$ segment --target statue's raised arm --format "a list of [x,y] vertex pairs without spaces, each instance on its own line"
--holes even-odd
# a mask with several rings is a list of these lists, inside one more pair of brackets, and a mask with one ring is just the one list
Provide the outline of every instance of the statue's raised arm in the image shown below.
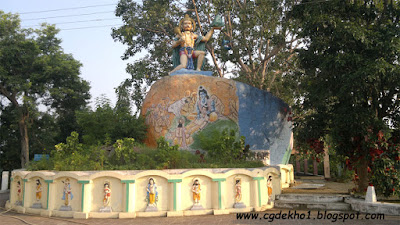
[[211,37],[215,29],[221,29],[216,27],[212,27],[211,29],[204,37],[196,34],[193,32],[196,27],[195,21],[186,14],[184,18],[180,21],[179,26],[174,29],[176,36],[172,44],[173,50],[173,59],[174,69],[170,73],[170,74],[181,69],[185,69],[194,70],[196,65],[196,70],[200,71],[202,66],[205,55],[205,44]]

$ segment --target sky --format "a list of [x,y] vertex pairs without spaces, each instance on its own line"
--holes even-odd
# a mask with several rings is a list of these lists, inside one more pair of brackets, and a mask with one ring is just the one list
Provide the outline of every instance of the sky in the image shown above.
[[26,28],[39,28],[39,25],[44,22],[51,24],[55,24],[60,31],[58,36],[62,41],[61,45],[65,53],[72,54],[75,59],[80,61],[83,65],[81,68],[81,77],[90,83],[91,88],[90,92],[92,97],[89,105],[94,106],[95,99],[103,95],[110,99],[114,105],[116,100],[115,88],[130,75],[125,72],[126,64],[133,61],[135,59],[123,60],[121,58],[126,47],[121,42],[114,42],[111,36],[111,28],[121,26],[123,21],[114,14],[118,0],[0,0],[0,9],[6,13],[19,13],[21,21],[21,27]]

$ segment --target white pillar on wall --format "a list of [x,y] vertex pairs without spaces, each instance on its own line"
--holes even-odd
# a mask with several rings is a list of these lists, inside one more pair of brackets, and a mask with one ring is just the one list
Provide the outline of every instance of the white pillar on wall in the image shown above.
[[182,197],[180,193],[182,193],[181,188],[182,190],[182,182],[178,182],[177,184],[176,182],[176,193],[177,191],[176,200],[176,211],[181,211],[182,209]]
[[1,190],[2,191],[6,191],[8,189],[9,175],[9,171],[3,171],[2,174]]
[[122,191],[126,194],[124,194],[125,198],[124,197],[124,202],[123,206],[124,206],[123,212],[119,213],[119,218],[134,218],[136,217],[135,210],[136,194],[136,185],[135,180],[131,180],[127,179],[129,180],[121,180],[121,181],[124,185],[123,184],[124,191]]
[[56,191],[57,184],[55,180],[45,180],[47,187],[48,187],[46,195],[47,195],[48,209],[50,211],[55,209],[56,197],[57,196],[56,193],[57,189]]
[[135,212],[136,208],[135,209],[136,205],[136,183],[130,183],[129,187],[130,191],[130,197],[129,212]]
[[31,180],[27,179],[22,179],[22,186],[23,186],[22,190],[23,198],[22,196],[23,202],[22,206],[25,207],[30,207],[30,196],[27,196],[30,192],[27,191],[30,189],[28,183]]

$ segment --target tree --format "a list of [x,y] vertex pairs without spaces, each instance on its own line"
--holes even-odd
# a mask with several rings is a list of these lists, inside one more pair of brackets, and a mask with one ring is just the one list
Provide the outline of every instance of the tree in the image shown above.
[[41,28],[36,30],[28,29],[22,29],[20,26],[20,20],[17,15],[9,14],[0,11],[0,94],[6,98],[11,105],[13,105],[15,114],[18,119],[18,128],[20,137],[21,151],[21,166],[24,168],[29,161],[29,129],[38,110],[38,104],[54,108],[59,113],[65,112],[72,105],[77,109],[85,105],[89,97],[89,87],[88,83],[79,77],[79,69],[81,64],[70,55],[64,53],[60,45],[61,40],[56,37],[58,30],[53,26],[43,24]]
[[119,139],[128,138],[133,138],[137,141],[141,141],[145,138],[146,132],[146,128],[143,118],[136,118],[136,116],[131,114],[129,103],[123,103],[123,97],[119,97],[116,108],[112,107],[108,98],[97,98],[96,108],[95,110],[85,109],[77,112],[77,122],[81,131],[82,129],[82,135],[84,144],[89,145],[100,145],[113,143]]
[[[1,120],[0,133],[0,167],[4,170],[12,170],[21,166],[20,159],[20,138],[18,124],[18,114],[13,105],[9,104],[9,105],[1,109],[0,122]],[[57,137],[60,132],[60,127],[57,125],[55,115],[44,112],[36,112],[30,115],[29,130],[29,154],[31,158],[35,154],[48,154],[57,142]]]
[[293,96],[288,86],[291,80],[290,77],[293,72],[297,70],[296,65],[296,50],[301,43],[297,37],[297,33],[298,27],[295,20],[293,20],[288,16],[296,2],[295,0],[267,1],[260,0],[250,1],[226,1],[220,0],[211,2],[206,0],[196,1],[191,0],[193,4],[189,6],[191,9],[196,2],[195,9],[197,15],[197,11],[204,24],[210,24],[210,20],[212,16],[223,12],[225,26],[218,38],[217,43],[227,42],[229,46],[214,45],[208,45],[207,48],[211,54],[214,64],[220,78],[225,74],[230,73],[238,80],[258,88],[269,91],[278,97],[282,98],[289,103],[292,103]]
[[301,68],[303,72],[299,74],[298,78],[302,92],[298,97],[296,112],[303,112],[304,116],[295,118],[297,142],[307,145],[314,140],[321,140],[327,135],[331,136],[335,148],[338,153],[347,156],[349,168],[354,167],[358,178],[358,190],[363,191],[369,182],[368,167],[372,164],[371,155],[371,135],[376,136],[383,132],[390,136],[390,133],[399,132],[393,129],[399,125],[400,98],[398,98],[400,91],[400,68],[399,63],[400,35],[400,2],[386,0],[382,1],[364,0],[336,0],[316,3],[311,1],[305,0],[295,7],[293,15],[302,24],[300,36],[307,40],[305,47],[301,50],[299,55]]
[[20,164],[19,162],[14,160],[15,159],[19,160],[20,155],[19,154],[19,150],[18,146],[20,146],[19,138],[18,125],[18,121],[15,113],[12,106],[1,106],[0,121],[0,167],[4,170],[10,170],[14,168],[19,168]]
[[[112,36],[116,40],[128,46],[122,58],[126,60],[136,56],[140,53],[147,52],[145,56],[128,65],[126,70],[132,77],[129,81],[133,86],[132,97],[139,111],[148,86],[161,77],[167,75],[172,69],[172,52],[171,45],[175,36],[174,29],[186,13],[196,20],[198,29],[197,33],[205,34],[209,29],[212,21],[218,14],[225,18],[225,26],[218,35],[213,35],[218,39],[205,45],[211,57],[212,65],[205,63],[205,70],[214,70],[216,75],[220,77],[232,75],[241,81],[262,89],[269,90],[277,96],[289,101],[292,95],[284,85],[291,72],[295,70],[295,50],[299,43],[295,33],[297,26],[286,14],[292,10],[295,0],[279,1],[265,1],[261,0],[251,1],[224,1],[188,0],[184,4],[180,1],[162,0],[144,0],[142,4],[131,0],[120,0],[116,10],[116,16],[121,17],[124,25],[113,29]],[[230,51],[221,45],[223,39],[229,42]]]

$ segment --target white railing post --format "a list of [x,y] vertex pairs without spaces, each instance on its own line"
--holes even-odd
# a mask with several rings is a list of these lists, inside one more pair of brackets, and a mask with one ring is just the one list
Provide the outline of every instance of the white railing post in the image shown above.
[[8,190],[9,175],[9,171],[3,171],[2,174],[1,190],[1,191],[5,191]]

